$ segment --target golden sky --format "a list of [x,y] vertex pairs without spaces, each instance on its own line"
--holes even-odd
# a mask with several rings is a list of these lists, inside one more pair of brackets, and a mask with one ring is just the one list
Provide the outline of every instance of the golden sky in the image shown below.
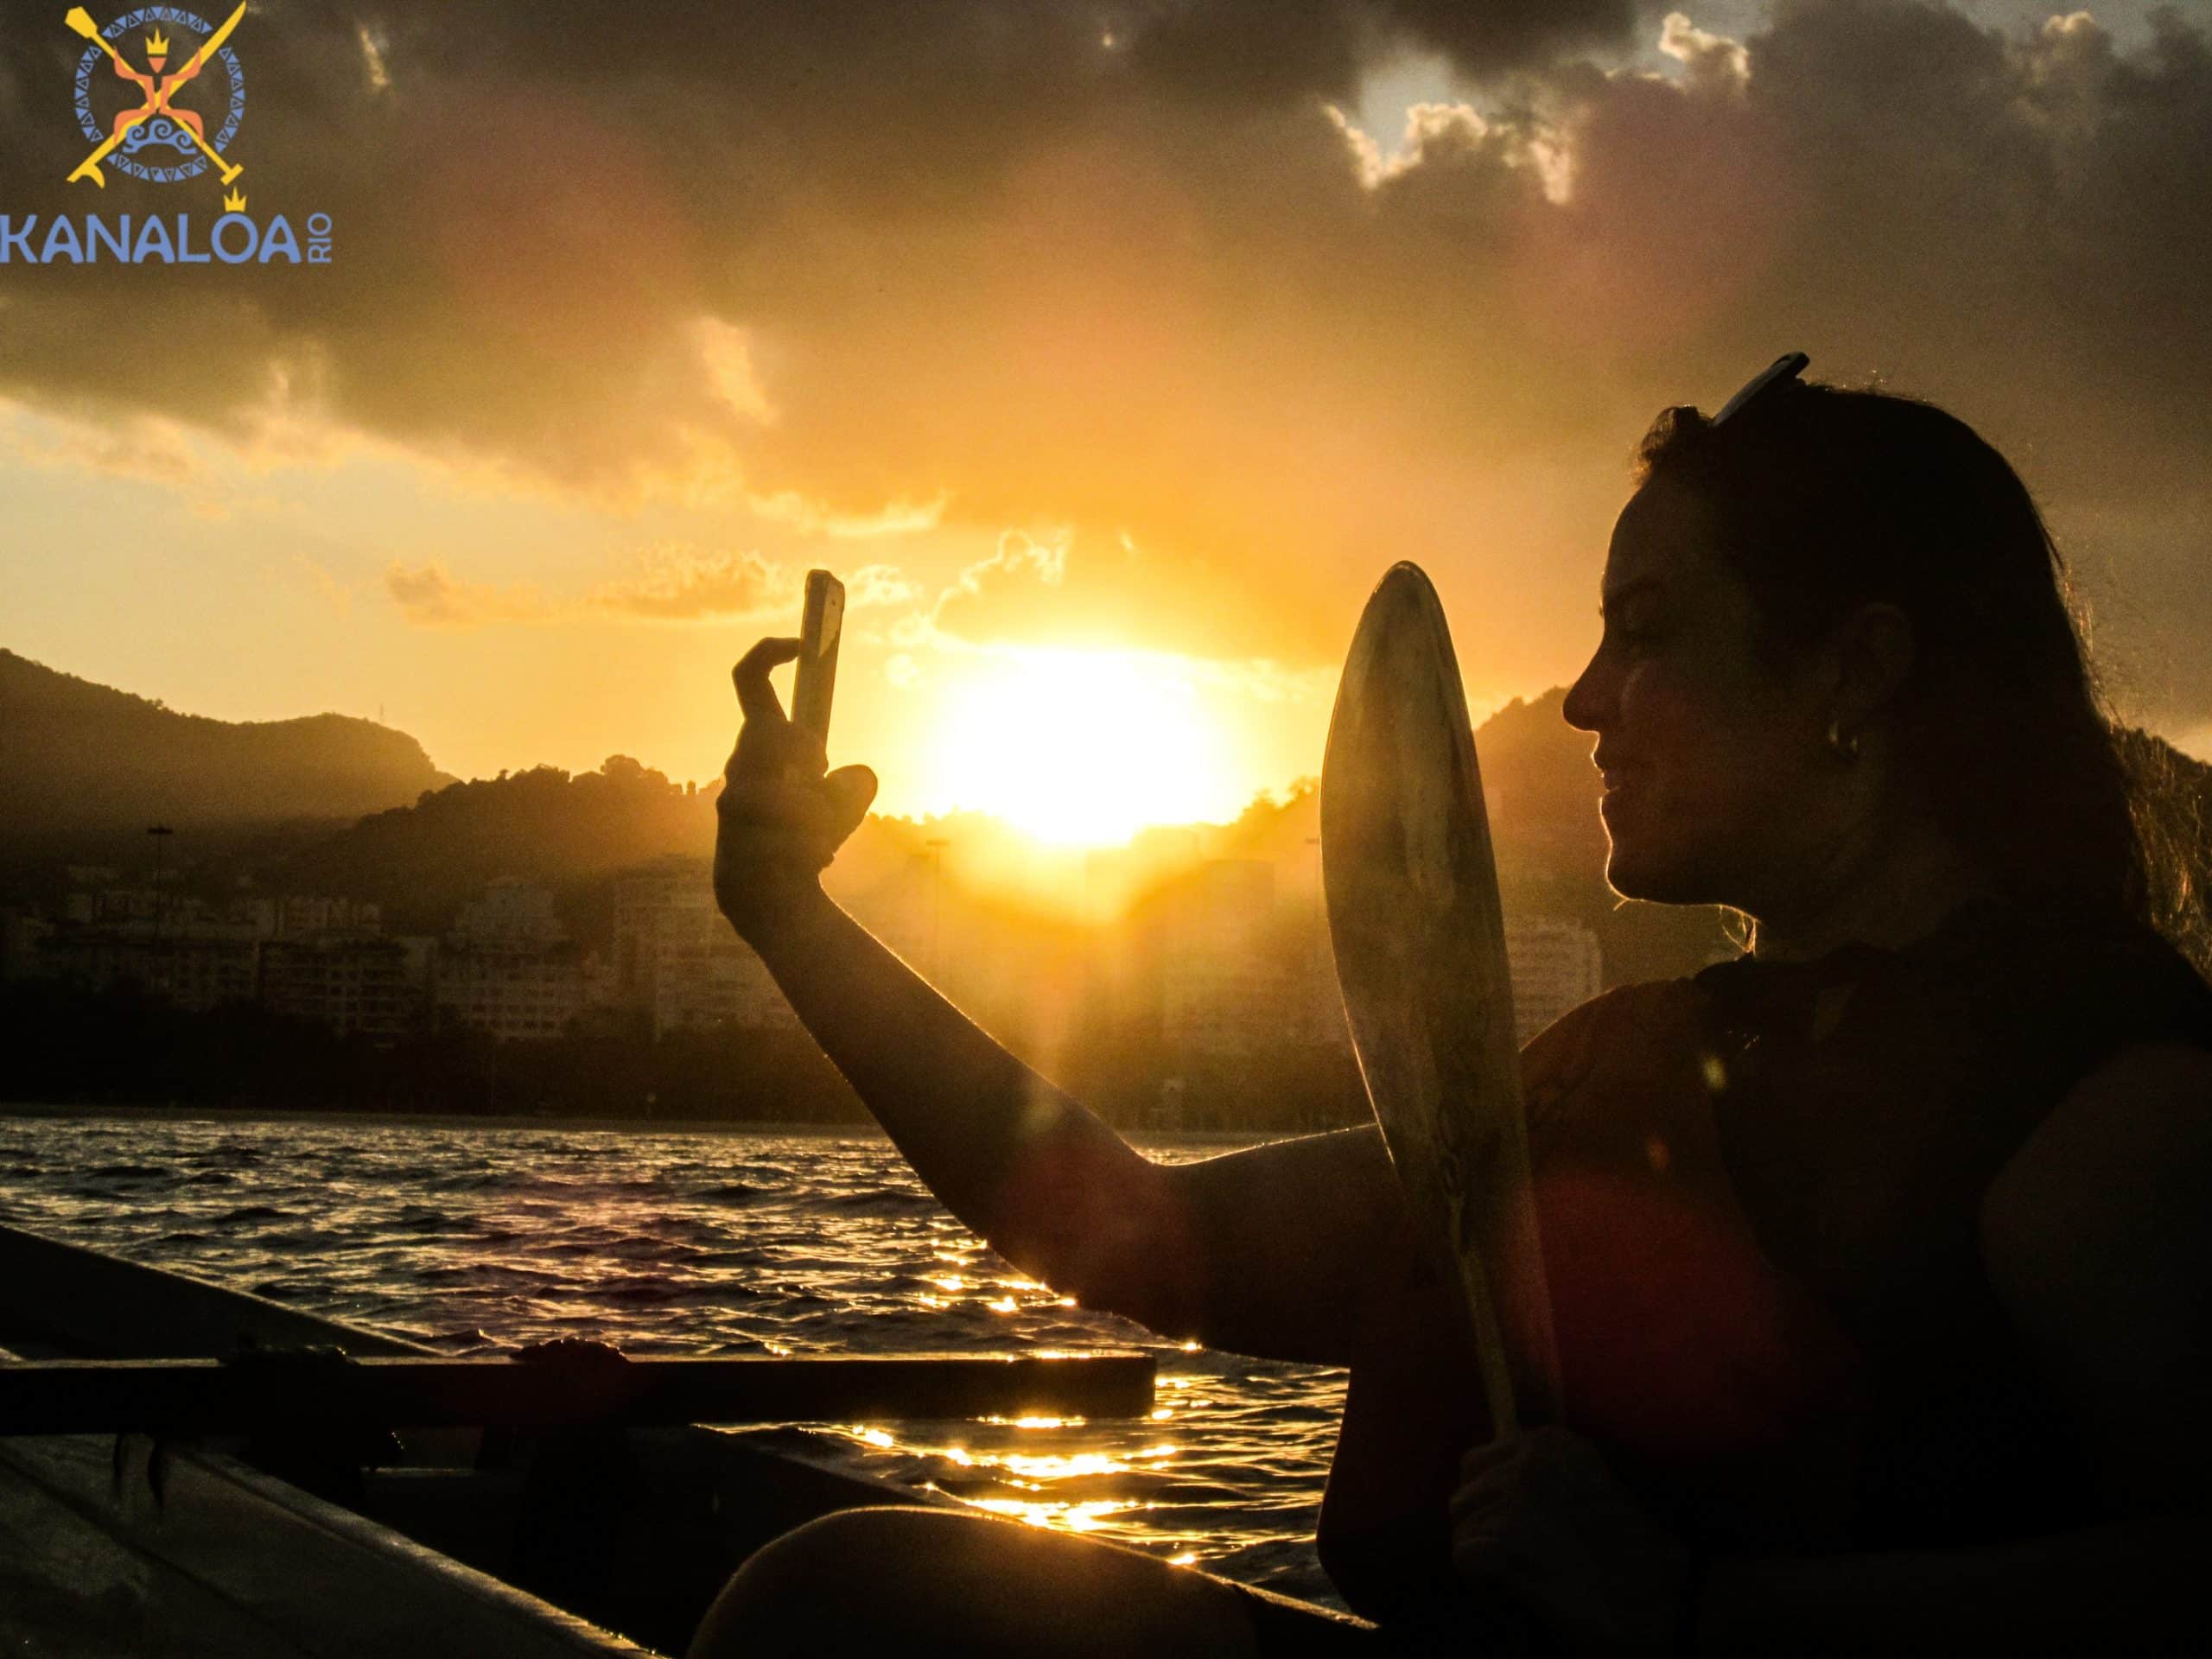
[[[1928,395],[1983,428],[2022,467],[2081,574],[2125,710],[2211,750],[2212,54],[2202,1],[2162,15],[1832,0],[1668,14],[1611,0],[1447,6],[1440,0],[961,0],[622,10],[252,7],[234,37],[250,93],[232,150],[254,218],[332,214],[335,260],[321,269],[0,264],[0,644],[68,671],[227,719],[379,711],[461,775],[630,753],[679,778],[710,776],[728,745],[728,665],[756,633],[791,629],[808,566],[836,569],[853,591],[833,757],[874,764],[894,812],[984,804],[1049,833],[1111,838],[1148,819],[1224,817],[1252,792],[1315,771],[1337,664],[1367,587],[1391,560],[1416,557],[1438,578],[1478,709],[1568,679],[1592,645],[1596,578],[1636,438],[1665,404],[1716,404],[1783,349],[1809,351],[1816,376]],[[79,41],[50,3],[0,3],[0,214],[218,213],[213,182],[63,184],[85,147],[69,105]]]

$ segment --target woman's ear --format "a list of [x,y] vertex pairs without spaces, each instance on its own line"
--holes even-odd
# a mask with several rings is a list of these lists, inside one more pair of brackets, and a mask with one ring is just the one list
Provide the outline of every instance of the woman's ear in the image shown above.
[[1846,616],[1833,636],[1837,678],[1831,718],[1844,734],[1855,734],[1862,730],[1897,696],[1910,676],[1916,658],[1916,644],[1911,622],[1901,607],[1887,602],[1867,602],[1858,607]]

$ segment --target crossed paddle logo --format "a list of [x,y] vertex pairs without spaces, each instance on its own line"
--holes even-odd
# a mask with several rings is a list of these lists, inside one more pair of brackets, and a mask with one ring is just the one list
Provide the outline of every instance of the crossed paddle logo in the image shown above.
[[[195,79],[242,20],[247,4],[242,0],[234,11],[204,41],[181,68],[173,74],[162,75],[168,45],[156,29],[148,41],[151,73],[143,73],[128,64],[82,7],[72,9],[64,18],[70,29],[105,51],[118,75],[139,86],[145,101],[116,118],[112,132],[68,176],[68,183],[87,178],[103,190],[107,181],[99,164],[137,129],[164,117],[168,129],[186,136],[216,169],[223,184],[229,185],[243,170],[243,165],[230,163],[208,141],[198,113],[171,103],[181,88]],[[242,196],[226,200],[232,211],[243,210]]]

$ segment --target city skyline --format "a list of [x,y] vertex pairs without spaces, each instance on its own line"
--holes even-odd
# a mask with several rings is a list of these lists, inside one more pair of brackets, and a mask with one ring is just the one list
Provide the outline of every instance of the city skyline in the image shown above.
[[[721,920],[703,861],[671,855],[602,879],[598,903],[512,876],[494,879],[425,933],[389,930],[379,906],[350,899],[243,887],[212,899],[160,868],[142,885],[117,870],[75,866],[55,906],[0,910],[0,979],[15,995],[70,993],[86,998],[73,1019],[123,1018],[142,999],[192,1015],[234,1015],[247,1006],[389,1052],[459,1031],[537,1048],[587,1039],[594,1023],[633,1017],[652,1043],[713,1033],[749,1042],[800,1027],[764,964]],[[1280,1052],[1326,1051],[1348,1068],[1352,1052],[1306,858],[1207,857],[1159,873],[1138,900],[1069,919],[1053,937],[1032,936],[1010,951],[988,897],[958,883],[949,907],[935,841],[891,881],[845,895],[853,912],[885,944],[969,1007],[1049,1074],[1109,1072],[1140,1101],[1134,1117],[1155,1128],[1183,1128],[1185,1114],[1217,1113],[1230,1072],[1263,1066]],[[1522,901],[1510,907],[1505,930],[1522,1042],[1607,984],[1597,934]],[[414,1109],[476,1109],[450,1078],[418,1094]],[[580,932],[565,913],[580,908],[599,918]]]

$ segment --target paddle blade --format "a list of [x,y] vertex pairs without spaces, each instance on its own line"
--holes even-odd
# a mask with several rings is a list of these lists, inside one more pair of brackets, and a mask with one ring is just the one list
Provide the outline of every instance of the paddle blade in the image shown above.
[[1345,664],[1325,749],[1319,808],[1325,895],[1338,976],[1363,1077],[1416,1226],[1440,1268],[1462,1286],[1476,1335],[1493,1424],[1498,1432],[1555,1417],[1556,1372],[1549,1309],[1535,1228],[1501,906],[1470,720],[1443,611],[1425,574],[1403,563],[1389,570],[1367,605]]
[[97,40],[99,32],[97,26],[86,10],[80,7],[73,9],[66,15],[65,22],[71,29],[87,40]]

